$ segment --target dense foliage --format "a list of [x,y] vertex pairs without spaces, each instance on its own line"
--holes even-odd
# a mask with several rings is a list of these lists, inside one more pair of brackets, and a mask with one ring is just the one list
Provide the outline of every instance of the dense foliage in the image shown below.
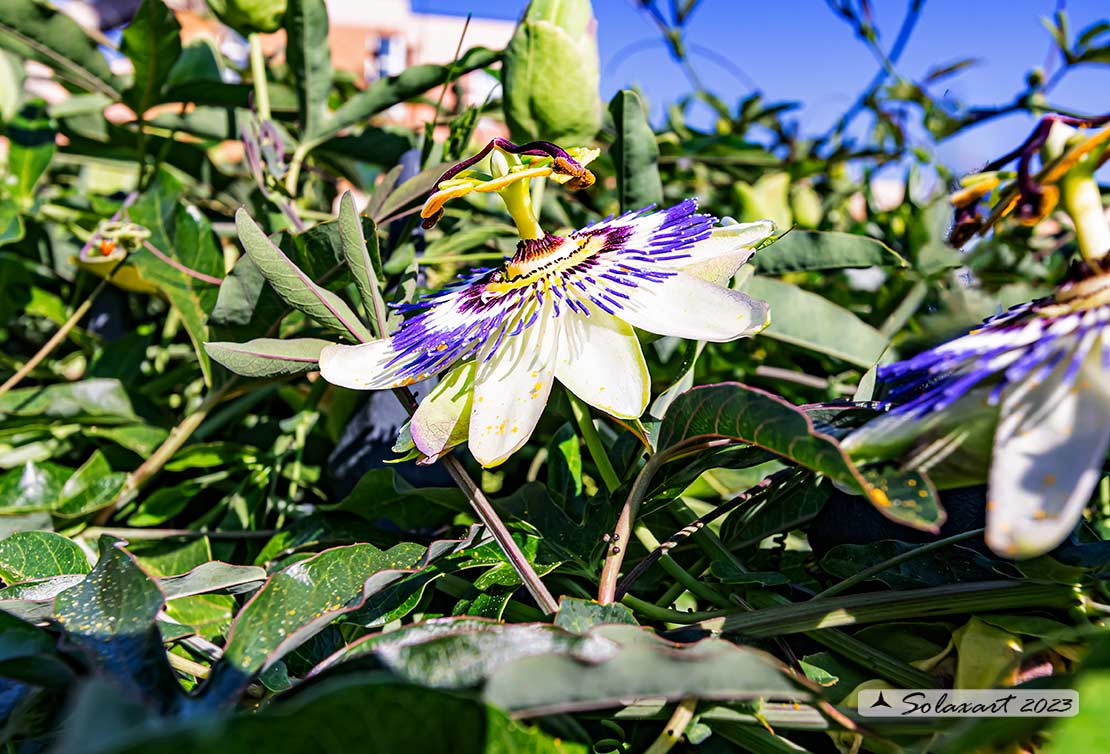
[[[881,414],[875,369],[962,334],[999,309],[1051,293],[1081,250],[1064,211],[1017,212],[990,230],[965,212],[957,247],[950,244],[955,177],[932,157],[932,146],[1003,113],[1049,114],[1053,85],[1071,69],[1110,60],[1106,24],[1070,31],[1063,13],[1049,22],[1062,59],[1054,76],[1034,70],[1010,106],[986,108],[934,96],[965,64],[941,65],[923,81],[901,76],[896,61],[923,3],[914,1],[891,49],[875,34],[865,1],[828,4],[882,60],[882,71],[832,131],[813,138],[785,104],[753,95],[733,105],[714,96],[686,54],[685,24],[698,2],[641,3],[694,89],[654,130],[635,90],[599,102],[589,3],[532,2],[507,51],[463,47],[452,65],[420,65],[360,88],[330,64],[324,0],[211,3],[216,14],[250,39],[251,57],[241,68],[206,40],[182,45],[180,23],[160,0],[144,0],[110,57],[129,60],[125,77],[107,64],[101,38],[39,0],[0,2],[0,124],[7,144],[0,198],[0,719],[9,752],[250,751],[705,752],[1096,751],[1104,744],[1110,657],[1105,636],[1110,488],[1103,477],[1077,530],[1047,555],[1011,561],[983,543],[989,435],[924,469],[894,454],[855,455],[845,438]],[[488,120],[512,139],[597,149],[594,185],[571,192],[553,180],[530,194],[544,228],[582,228],[608,215],[697,197],[701,211],[746,222],[772,219],[779,237],[759,249],[732,284],[771,306],[771,326],[755,337],[717,344],[639,333],[653,382],[649,411],[639,420],[615,420],[556,387],[531,439],[504,464],[482,469],[464,446],[431,460],[412,448],[408,414],[432,387],[363,393],[330,385],[316,367],[329,343],[364,342],[397,329],[403,304],[516,252],[519,231],[494,193],[475,191],[450,203],[433,229],[419,212],[447,168],[481,149],[474,129]],[[855,706],[860,688],[983,688],[1016,684],[1082,690],[1081,714],[1052,729],[1038,718],[892,721],[859,718]],[[460,76],[479,69],[501,78],[506,97],[470,107],[451,91]],[[37,100],[24,80],[26,61],[47,66],[65,96]],[[399,103],[422,102],[428,123],[410,130],[382,115]],[[258,34],[282,27],[285,54],[266,61]],[[983,417],[969,413],[944,432],[979,433]],[[686,119],[695,102],[716,113],[708,130]]]

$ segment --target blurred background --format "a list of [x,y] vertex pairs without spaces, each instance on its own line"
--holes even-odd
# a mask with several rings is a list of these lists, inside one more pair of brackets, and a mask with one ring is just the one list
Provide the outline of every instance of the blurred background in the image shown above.
[[[763,4],[746,0],[700,0],[682,23],[687,64],[677,61],[661,27],[673,20],[664,3],[643,3],[638,0],[602,0],[594,4],[601,63],[601,96],[607,100],[621,88],[637,88],[644,94],[657,124],[663,121],[667,107],[700,85],[729,103],[758,91],[770,99],[795,102],[803,136],[817,137],[834,126],[877,72],[880,61],[835,0],[793,0]],[[1057,13],[1065,12],[1071,29],[1083,29],[1109,17],[1106,0],[933,0],[874,0],[869,7],[877,47],[886,50],[899,72],[918,83],[952,65],[959,69],[939,77],[929,91],[934,98],[986,108],[1008,106],[1030,72],[1040,71],[1049,79],[1052,104],[1063,110],[1089,108],[1107,98],[1099,84],[1100,66],[1081,66],[1064,74],[1050,28]],[[480,44],[495,49],[507,45],[523,3],[515,0],[328,0],[335,66],[369,80],[398,73],[411,64],[449,62],[458,44],[467,16],[471,16],[463,48]],[[935,157],[958,173],[975,170],[1002,146],[1018,143],[1031,127],[1034,116],[1019,110],[966,130],[935,146]],[[138,5],[138,0],[71,1],[62,5],[105,30],[118,26]],[[170,0],[194,35],[217,28],[203,0]],[[715,114],[705,103],[693,102],[686,119],[699,127],[711,127]],[[495,83],[482,73],[472,76],[466,88],[476,103],[484,99]],[[932,147],[927,134],[910,130],[911,139]]]

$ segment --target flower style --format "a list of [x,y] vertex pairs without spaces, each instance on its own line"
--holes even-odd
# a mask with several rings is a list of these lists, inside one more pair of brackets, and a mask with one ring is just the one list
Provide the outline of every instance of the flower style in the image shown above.
[[918,439],[940,431],[947,439],[926,449],[912,465],[924,467],[959,448],[962,455],[973,452],[962,447],[985,411],[996,416],[988,482],[986,542],[997,553],[1012,557],[1031,557],[1055,548],[1073,531],[1097,482],[1110,444],[1110,256],[1110,230],[1100,201],[1087,201],[1093,184],[1092,172],[1100,153],[1085,146],[1091,143],[1106,145],[1105,131],[1081,142],[1075,150],[1087,156],[1073,163],[1072,172],[1061,178],[1061,202],[1074,221],[1083,260],[1076,263],[1068,279],[1053,296],[1021,304],[985,321],[979,329],[904,361],[879,367],[878,378],[890,387],[885,402],[893,410],[846,438],[845,447],[858,460],[870,460],[885,453],[907,451]]
[[549,234],[520,241],[514,256],[500,268],[476,270],[453,285],[404,308],[412,313],[390,337],[355,346],[332,345],[320,354],[321,375],[331,383],[354,389],[384,389],[406,385],[447,372],[416,410],[410,426],[412,440],[421,454],[433,458],[467,439],[473,456],[485,467],[496,466],[525,444],[540,418],[555,379],[588,404],[615,417],[634,419],[645,411],[650,391],[649,374],[633,326],[656,334],[719,342],[750,336],[769,324],[769,306],[725,285],[752,254],[754,246],[774,232],[770,221],[716,226],[715,218],[696,212],[696,203],[690,199],[666,210],[628,212],[562,236]]

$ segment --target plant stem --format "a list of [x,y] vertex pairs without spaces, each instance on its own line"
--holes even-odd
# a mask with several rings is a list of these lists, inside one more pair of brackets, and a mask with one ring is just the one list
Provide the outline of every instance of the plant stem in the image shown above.
[[626,594],[621,599],[621,603],[638,613],[648,618],[661,622],[682,625],[687,625],[709,620],[719,620],[731,612],[727,610],[717,610],[693,612],[684,612],[658,606],[650,602]]
[[[669,555],[665,554],[657,559],[661,567],[688,591],[702,600],[716,605],[720,607],[727,607],[731,604],[723,597],[698,580],[697,577],[687,571]],[[660,542],[644,524],[638,523],[634,528],[634,535],[650,553],[660,549]]]
[[730,443],[730,439],[694,437],[651,456],[638,473],[619,516],[612,538],[612,543],[604,563],[599,581],[598,602],[602,604],[609,604],[615,601],[617,584],[634,521],[644,497],[647,493],[654,475],[663,464],[693,452]]
[[928,543],[880,562],[859,572],[828,588],[814,596],[811,601],[831,597],[844,591],[893,566],[897,565],[946,546],[978,537],[983,534],[985,528],[979,528]]
[[681,739],[686,728],[693,718],[697,705],[697,699],[684,699],[678,703],[670,718],[659,736],[645,752],[645,754],[667,754]]
[[620,480],[608,456],[604,446],[590,415],[589,407],[579,398],[567,389],[566,394],[569,400],[573,414],[588,450],[609,493],[613,493],[620,487]]
[[93,303],[106,286],[110,277],[101,280],[97,286],[76,309],[73,314],[37,352],[26,362],[6,381],[0,387],[0,397],[5,394],[19,383],[59,345],[82,318],[87,314]]
[[[456,484],[463,492],[480,521],[491,533],[527,590],[545,614],[552,615],[558,611],[558,603],[537,574],[484,494],[473,481],[455,456],[447,452],[440,460]],[[410,415],[415,411],[417,403],[411,391],[407,387],[394,389],[394,393]]]
[[1074,168],[1061,182],[1063,207],[1071,218],[1075,227],[1077,245],[1084,259],[1090,261],[1100,260],[1110,252],[1110,224],[1107,220],[1103,206],[1099,186],[1091,173],[1078,168]]
[[252,32],[249,36],[250,56],[250,63],[255,99],[254,105],[258,117],[262,122],[271,120],[271,113],[265,59],[263,53],[260,34]]
[[296,147],[291,157],[285,184],[287,193],[291,196],[296,196],[300,170],[304,160],[309,152],[315,144],[310,142],[304,142]]
[[458,460],[452,455],[447,455],[440,459],[457,485],[462,489],[479,519],[490,531],[529,592],[545,614],[552,615],[558,611],[558,604],[541,580],[486,497],[469,476]]
[[732,614],[725,618],[702,623],[706,629],[727,634],[741,634],[757,638],[865,623],[975,612],[980,613],[1018,608],[1025,610],[1043,607],[1065,608],[1078,605],[1080,598],[1074,587],[1064,584],[1006,581],[989,581],[952,584],[943,586],[892,592],[850,595]]

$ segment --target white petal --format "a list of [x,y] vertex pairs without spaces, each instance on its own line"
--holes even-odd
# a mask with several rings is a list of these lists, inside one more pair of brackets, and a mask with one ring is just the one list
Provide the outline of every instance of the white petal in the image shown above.
[[424,456],[435,457],[467,440],[473,395],[472,388],[476,365],[475,361],[468,361],[449,370],[431,392],[420,403],[412,418],[410,430],[413,441]]
[[1019,386],[1003,399],[993,452],[988,502],[986,542],[996,553],[1015,558],[1034,557],[1055,548],[1073,531],[1099,478],[1110,440],[1110,377],[1102,367],[1102,350],[1097,344],[1091,350],[1073,384],[1066,387],[1061,380],[1068,361],[1063,361],[1043,383],[1030,390]]
[[725,342],[757,333],[769,324],[769,305],[742,293],[709,282],[684,272],[677,272],[660,282],[643,282],[635,289],[621,289],[630,297],[616,313],[618,317],[635,326],[653,333],[714,342]]
[[594,407],[613,416],[624,418],[637,418],[643,413],[649,397],[650,379],[638,339],[628,324],[591,306],[589,317],[569,309],[562,312],[555,372],[556,378],[577,396]]
[[[557,348],[559,319],[552,316],[551,307],[552,296],[548,297],[537,321],[518,335],[506,337],[491,358],[487,359],[493,343],[483,347],[479,354],[470,420],[469,445],[471,452],[484,468],[501,464],[528,440],[545,407],[552,385]],[[515,328],[518,317],[505,326]],[[520,317],[529,317],[529,312],[523,312]]]
[[736,223],[721,225],[714,228],[709,238],[694,244],[691,248],[689,258],[660,263],[665,267],[669,265],[710,282],[725,286],[741,267],[754,253],[754,246],[774,233],[775,225],[769,219],[742,224]]
[[328,382],[342,387],[359,390],[374,390],[397,386],[397,365],[387,366],[396,355],[388,339],[379,339],[367,343],[353,346],[336,344],[325,347],[321,352],[319,362],[321,374]]

